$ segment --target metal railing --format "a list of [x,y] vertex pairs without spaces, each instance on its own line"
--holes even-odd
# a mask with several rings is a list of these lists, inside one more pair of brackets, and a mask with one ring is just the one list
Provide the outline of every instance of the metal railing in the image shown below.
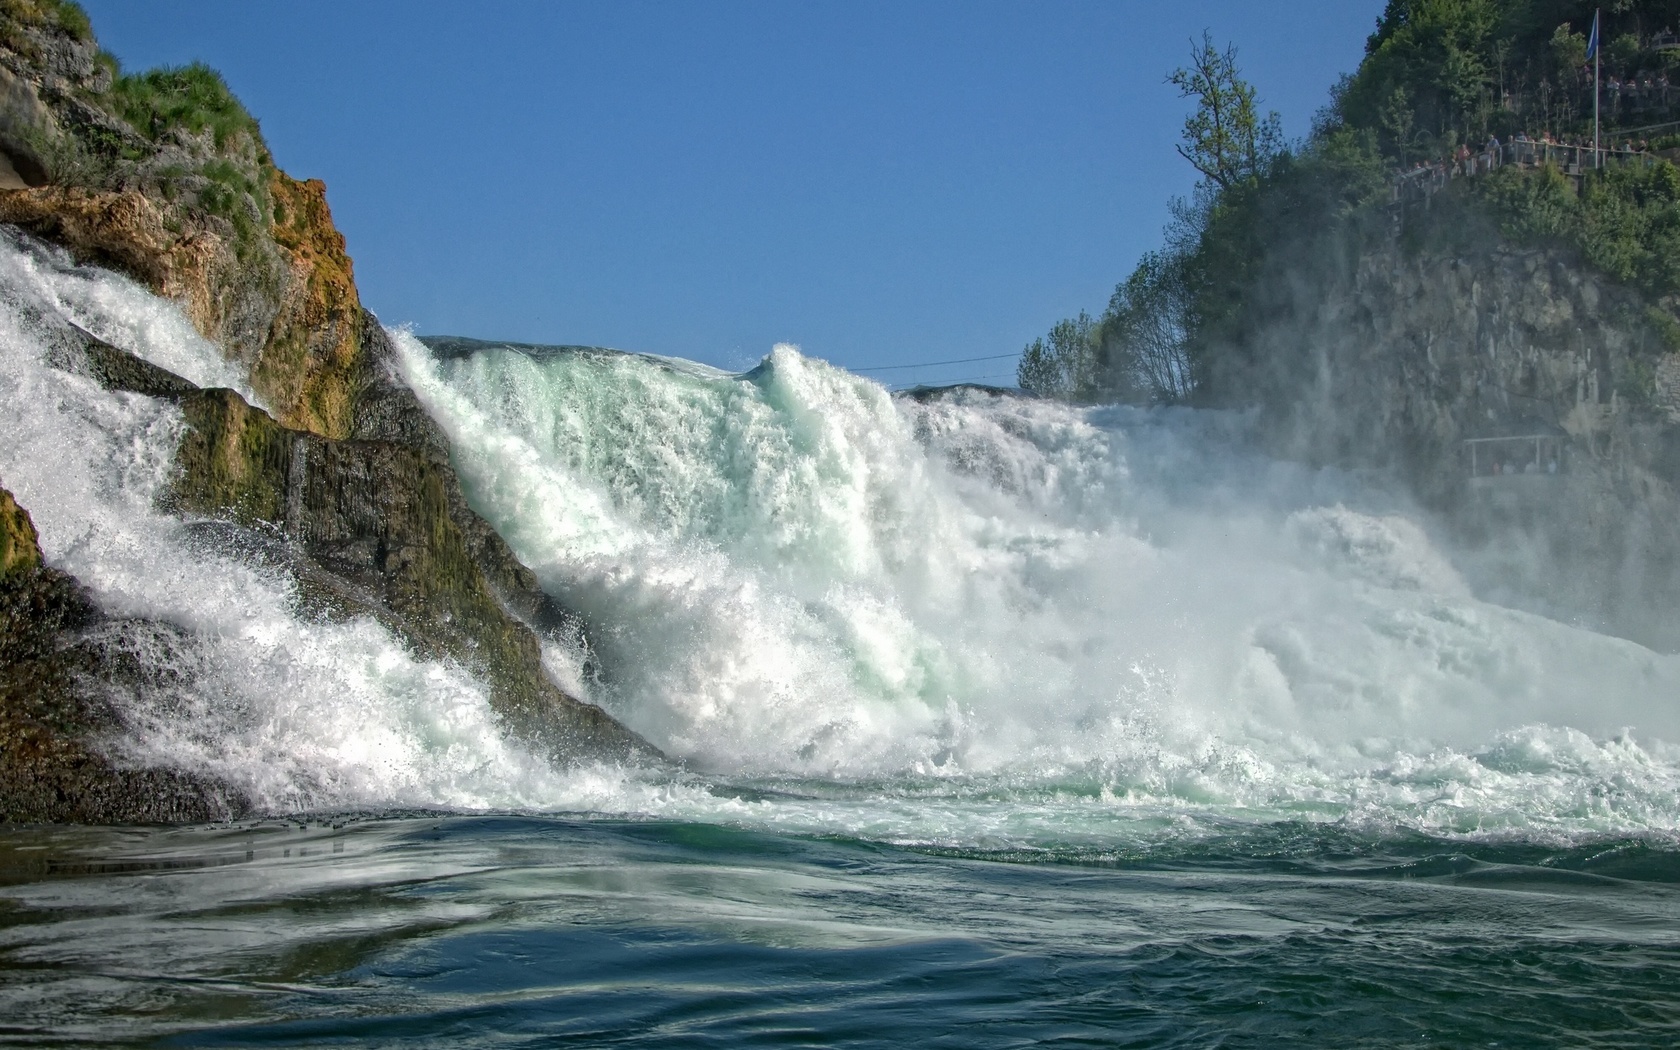
[[1467,453],[1466,464],[1471,479],[1517,476],[1556,476],[1564,468],[1566,446],[1563,438],[1555,434],[1531,434],[1505,437],[1470,438],[1463,442]]
[[1648,165],[1656,161],[1652,154],[1638,150],[1549,143],[1519,138],[1460,158],[1424,164],[1397,176],[1393,184],[1392,199],[1394,203],[1429,198],[1454,178],[1484,174],[1509,165],[1531,168],[1553,165],[1566,175],[1578,176],[1587,171],[1615,164],[1635,163]]

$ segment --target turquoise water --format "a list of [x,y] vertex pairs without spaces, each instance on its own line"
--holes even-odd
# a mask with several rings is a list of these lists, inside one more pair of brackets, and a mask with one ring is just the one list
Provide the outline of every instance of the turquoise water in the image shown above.
[[0,842],[0,1039],[21,1045],[301,1046],[633,1046],[1662,1047],[1680,1040],[1680,858],[1674,844],[1615,838],[1564,849],[1446,842],[1419,835],[1376,836],[1299,821],[1228,829],[1173,848],[986,852],[900,847],[850,838],[779,835],[711,824],[588,817],[410,815],[188,829],[11,831]]
[[127,281],[0,232],[0,480],[33,515],[48,562],[75,575],[109,613],[176,625],[178,644],[127,646],[172,693],[110,698],[124,729],[103,744],[114,759],[197,770],[239,785],[266,819],[207,829],[0,829],[0,1039],[23,1044],[577,1046],[1671,1046],[1680,1020],[1680,657],[1492,600],[1473,583],[1523,566],[1520,535],[1487,554],[1459,548],[1431,516],[1383,478],[1270,459],[1242,414],[1064,406],[970,390],[919,403],[782,345],[746,374],[628,353],[497,350],[441,359],[399,331],[401,372],[448,435],[467,496],[585,630],[544,640],[544,667],[569,692],[610,712],[671,756],[667,765],[553,767],[502,734],[483,687],[463,666],[419,658],[375,621],[314,619],[283,572],[156,508],[184,422],[170,404],[109,391],[52,363],[69,321],[203,384],[242,387],[245,378],[169,304]]

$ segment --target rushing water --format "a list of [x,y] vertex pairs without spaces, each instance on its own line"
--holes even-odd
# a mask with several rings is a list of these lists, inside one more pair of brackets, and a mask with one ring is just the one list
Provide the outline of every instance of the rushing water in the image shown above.
[[482,687],[458,666],[420,661],[376,623],[304,617],[290,580],[153,507],[183,422],[167,403],[111,392],[50,364],[69,320],[201,383],[240,386],[244,379],[173,308],[124,280],[11,240],[0,248],[0,481],[33,513],[48,561],[77,575],[105,608],[187,627],[192,644],[138,654],[175,665],[184,692],[165,705],[131,696],[119,757],[200,768],[242,783],[270,815],[229,828],[12,830],[0,833],[0,1038],[29,1043],[591,1045],[1667,1046],[1680,1034],[1680,658],[1477,599],[1428,516],[1376,479],[1276,462],[1253,450],[1237,414],[1064,407],[970,390],[921,404],[783,346],[745,376],[634,354],[492,350],[442,360],[398,332],[405,377],[450,436],[469,496],[555,596],[586,619],[590,652],[550,646],[550,672],[672,755],[674,766],[551,768],[499,737]]

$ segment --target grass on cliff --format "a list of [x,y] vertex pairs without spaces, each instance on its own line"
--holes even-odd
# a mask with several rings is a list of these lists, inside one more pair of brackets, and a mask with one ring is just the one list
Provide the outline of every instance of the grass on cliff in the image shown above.
[[184,66],[159,68],[141,73],[118,76],[112,86],[109,98],[118,114],[137,131],[155,141],[171,130],[181,128],[195,134],[211,129],[218,149],[242,131],[260,143],[260,131],[257,122],[233,94],[220,74],[201,62]]
[[75,40],[86,41],[92,39],[93,33],[90,19],[84,10],[72,0],[0,0],[0,20],[33,26],[59,26]]
[[[173,202],[181,199],[183,185],[193,186],[185,203],[203,213],[222,218],[232,226],[235,253],[245,261],[267,227],[270,203],[266,189],[268,156],[257,121],[231,91],[220,74],[201,62],[184,66],[164,67],[134,74],[117,74],[105,101],[109,107],[146,139],[155,143],[177,129],[195,135],[210,131],[219,156],[191,166],[158,171],[163,195]],[[235,144],[242,136],[248,138],[258,160],[255,167],[240,157],[250,155]]]

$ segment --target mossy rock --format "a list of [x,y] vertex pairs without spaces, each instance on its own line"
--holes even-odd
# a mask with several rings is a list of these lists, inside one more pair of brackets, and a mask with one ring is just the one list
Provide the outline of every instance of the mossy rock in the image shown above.
[[41,566],[41,559],[37,533],[27,511],[18,505],[9,491],[0,488],[0,578],[23,573]]
[[110,689],[129,687],[144,670],[89,635],[105,620],[95,604],[73,578],[44,564],[31,520],[8,491],[0,488],[0,822],[116,823],[202,821],[237,816],[249,807],[240,793],[215,778],[182,770],[127,766],[112,760],[98,745],[123,728],[110,703]]

